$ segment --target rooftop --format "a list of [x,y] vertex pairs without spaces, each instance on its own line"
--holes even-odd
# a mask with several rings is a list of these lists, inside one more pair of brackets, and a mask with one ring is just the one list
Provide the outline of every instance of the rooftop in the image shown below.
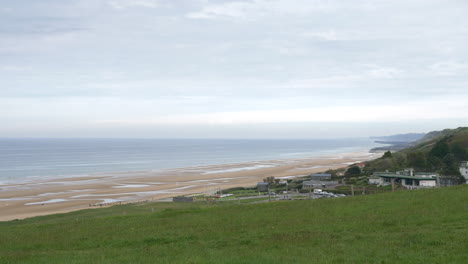
[[[437,173],[429,173],[417,174],[414,176],[404,175],[395,173],[385,172],[376,172],[375,171],[374,176],[388,178],[399,178],[406,179],[425,180],[436,180]],[[428,176],[423,176],[423,175],[427,175]]]

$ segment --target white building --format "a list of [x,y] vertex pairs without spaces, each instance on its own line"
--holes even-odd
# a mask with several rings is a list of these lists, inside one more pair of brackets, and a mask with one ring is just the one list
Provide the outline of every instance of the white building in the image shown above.
[[382,185],[383,183],[383,181],[381,177],[377,177],[374,176],[370,177],[369,176],[368,183],[371,184],[378,185]]
[[405,169],[407,170],[396,172],[375,172],[373,176],[369,178],[369,184],[388,185],[393,181],[397,184],[401,184],[403,187],[411,189],[418,188],[428,188],[437,186],[437,181],[438,173],[414,173],[414,169]]
[[303,189],[314,188],[326,188],[330,186],[337,185],[338,183],[338,181],[323,181],[315,180],[311,180],[309,181],[303,181]]
[[460,173],[465,179],[466,183],[468,183],[468,161],[462,161],[460,164]]

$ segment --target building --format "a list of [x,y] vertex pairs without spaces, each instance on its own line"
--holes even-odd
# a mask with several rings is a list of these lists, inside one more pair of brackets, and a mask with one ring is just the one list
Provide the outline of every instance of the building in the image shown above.
[[423,172],[415,173],[413,169],[405,169],[404,171],[392,172],[375,172],[373,176],[369,178],[369,184],[386,185],[390,185],[393,180],[395,184],[400,184],[404,187],[409,189],[422,188],[427,188],[436,187],[439,176],[437,173],[428,172],[428,173]]
[[283,184],[286,185],[288,184],[287,180],[283,179],[284,180],[281,180],[277,183],[281,185]]
[[303,181],[302,186],[303,189],[307,189],[311,188],[315,189],[317,188],[321,189],[322,188],[326,188],[333,185],[337,185],[338,183],[338,181],[325,181],[312,180],[308,181]]
[[331,176],[333,175],[329,174],[315,173],[310,175],[312,180],[331,180]]
[[322,185],[320,181],[303,181],[302,186],[302,188],[306,189],[311,188],[321,188]]
[[368,183],[370,184],[381,185],[383,183],[382,178],[375,176],[371,176],[370,178],[369,176]]
[[467,183],[468,185],[468,161],[462,161],[460,164],[460,174],[464,177],[465,181],[465,183]]
[[257,190],[260,192],[268,192],[269,187],[269,183],[267,182],[258,182],[257,185]]
[[324,184],[323,184],[319,181],[303,181],[303,185],[302,187],[303,189],[307,189],[312,188],[312,189],[319,188],[324,188]]
[[180,196],[176,197],[173,197],[173,202],[193,202],[194,198],[193,200],[193,197],[189,197]]
[[362,162],[360,163],[356,163],[355,165],[357,166],[362,170],[365,168],[366,164]]

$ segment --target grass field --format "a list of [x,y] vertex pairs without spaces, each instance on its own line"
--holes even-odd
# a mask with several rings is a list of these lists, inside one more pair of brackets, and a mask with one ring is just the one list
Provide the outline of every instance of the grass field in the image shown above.
[[410,191],[351,197],[313,200],[288,201],[254,204],[221,203],[215,204],[148,203],[137,205],[124,205],[0,223],[0,263],[468,263],[468,185],[449,188]]

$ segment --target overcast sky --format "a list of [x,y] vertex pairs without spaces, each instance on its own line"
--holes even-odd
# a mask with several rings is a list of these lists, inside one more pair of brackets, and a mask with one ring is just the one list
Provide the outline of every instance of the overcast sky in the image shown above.
[[0,137],[132,137],[301,138],[344,137],[379,135],[407,132],[422,132],[468,125],[468,0],[247,0],[243,1],[191,0],[0,0]]

